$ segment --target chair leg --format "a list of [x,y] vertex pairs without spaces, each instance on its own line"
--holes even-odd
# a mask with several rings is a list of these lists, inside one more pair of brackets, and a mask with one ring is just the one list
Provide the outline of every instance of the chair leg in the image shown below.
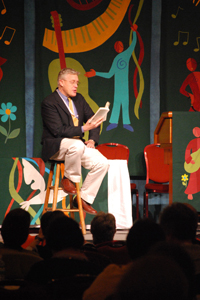
[[149,218],[148,217],[148,192],[146,191],[144,191],[143,207],[143,217]]
[[146,212],[146,193],[144,190],[143,197],[143,218],[145,218]]
[[46,192],[44,204],[43,211],[42,215],[43,214],[46,212],[48,205],[50,193],[50,187],[52,183],[53,178],[54,166],[56,164],[52,163],[51,164],[50,171],[48,179]]
[[137,190],[136,195],[136,219],[139,219],[139,195]]
[[146,192],[146,206],[145,204],[146,208],[146,212],[145,210],[146,216],[147,219],[148,217],[148,192]]

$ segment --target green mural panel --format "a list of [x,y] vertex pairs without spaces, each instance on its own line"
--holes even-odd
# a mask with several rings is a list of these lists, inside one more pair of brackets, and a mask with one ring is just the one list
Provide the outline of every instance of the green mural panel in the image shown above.
[[14,6],[12,1],[5,1],[5,6],[1,0],[0,5],[0,12],[1,10],[0,19],[0,72],[0,156],[6,158],[14,156],[21,156],[25,155],[26,151],[25,124],[25,113],[24,72],[24,1],[20,0]]
[[[194,127],[200,128],[200,112],[173,112],[173,202],[179,202],[188,203],[192,205],[199,213],[200,209],[200,178],[199,171],[200,173],[198,154],[198,149],[200,149],[200,134],[197,129],[196,137],[193,132]],[[194,164],[189,163],[191,160],[193,156]],[[195,153],[198,155],[194,158]],[[190,193],[193,196],[189,196]],[[186,165],[185,160],[187,163]]]
[[[162,1],[161,32],[161,48],[160,71],[160,83],[161,87],[160,106],[161,113],[167,111],[188,111],[193,103],[195,110],[200,111],[200,105],[199,80],[200,75],[199,56],[199,29],[200,7],[198,1],[183,0],[179,1],[169,0],[167,1]],[[193,66],[189,63],[191,60],[195,60]],[[199,105],[194,105],[197,101]]]

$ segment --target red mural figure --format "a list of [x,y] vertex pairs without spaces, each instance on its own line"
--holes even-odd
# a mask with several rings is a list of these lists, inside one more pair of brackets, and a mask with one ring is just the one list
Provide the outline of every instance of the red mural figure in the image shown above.
[[[187,97],[189,97],[191,100],[191,106],[189,110],[190,111],[200,111],[200,72],[195,72],[195,71],[197,67],[197,63],[195,59],[191,58],[190,58],[186,61],[186,65],[189,71],[193,72],[189,74],[184,81],[180,89],[180,93]],[[191,90],[192,93],[187,92],[186,89],[187,86],[189,86]]]
[[185,194],[187,194],[189,200],[193,200],[193,194],[200,192],[200,129],[199,127],[195,127],[194,129],[193,127],[193,133],[196,138],[190,141],[186,148],[185,155],[185,162],[184,167],[186,171],[186,172],[190,173],[190,175],[189,182],[185,191]]
[[1,67],[7,60],[7,59],[0,57],[0,81],[1,81],[3,76],[3,72],[1,68]]

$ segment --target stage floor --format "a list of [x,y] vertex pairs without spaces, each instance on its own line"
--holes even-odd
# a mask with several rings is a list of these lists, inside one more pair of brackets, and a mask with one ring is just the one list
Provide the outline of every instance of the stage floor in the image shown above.
[[[114,240],[118,240],[125,241],[128,233],[128,230],[124,230],[118,229],[115,234],[114,239]],[[89,229],[86,230],[86,235],[84,235],[84,237],[86,241],[92,241],[92,236]],[[33,227],[30,232],[30,234],[35,235],[37,235],[38,231],[39,230],[33,230]],[[3,242],[2,237],[0,234],[0,242]]]

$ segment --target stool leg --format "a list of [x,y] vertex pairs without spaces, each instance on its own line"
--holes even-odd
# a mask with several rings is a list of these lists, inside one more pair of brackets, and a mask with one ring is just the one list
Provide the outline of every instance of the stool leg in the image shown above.
[[43,210],[43,214],[45,213],[48,206],[49,199],[50,193],[50,187],[52,183],[54,169],[54,165],[56,164],[52,163],[51,164],[50,171],[48,179],[47,187],[46,192],[44,205]]
[[80,221],[82,229],[82,233],[85,234],[86,234],[85,222],[84,217],[82,205],[81,196],[80,197],[79,183],[75,183],[76,188],[77,192],[77,202],[79,211]]
[[52,211],[56,210],[57,204],[58,189],[59,187],[60,173],[61,167],[60,165],[62,164],[58,163],[57,164],[57,165],[55,177],[54,189],[53,198]]
[[[66,210],[67,209],[66,204],[66,196],[62,198],[62,209]],[[64,175],[64,163],[61,163],[61,176],[63,179]],[[66,216],[67,214],[68,218],[69,216],[68,212],[64,212]]]
[[[70,209],[73,209],[73,195],[69,195],[70,203]],[[72,219],[75,219],[74,212],[70,212],[70,215]]]

